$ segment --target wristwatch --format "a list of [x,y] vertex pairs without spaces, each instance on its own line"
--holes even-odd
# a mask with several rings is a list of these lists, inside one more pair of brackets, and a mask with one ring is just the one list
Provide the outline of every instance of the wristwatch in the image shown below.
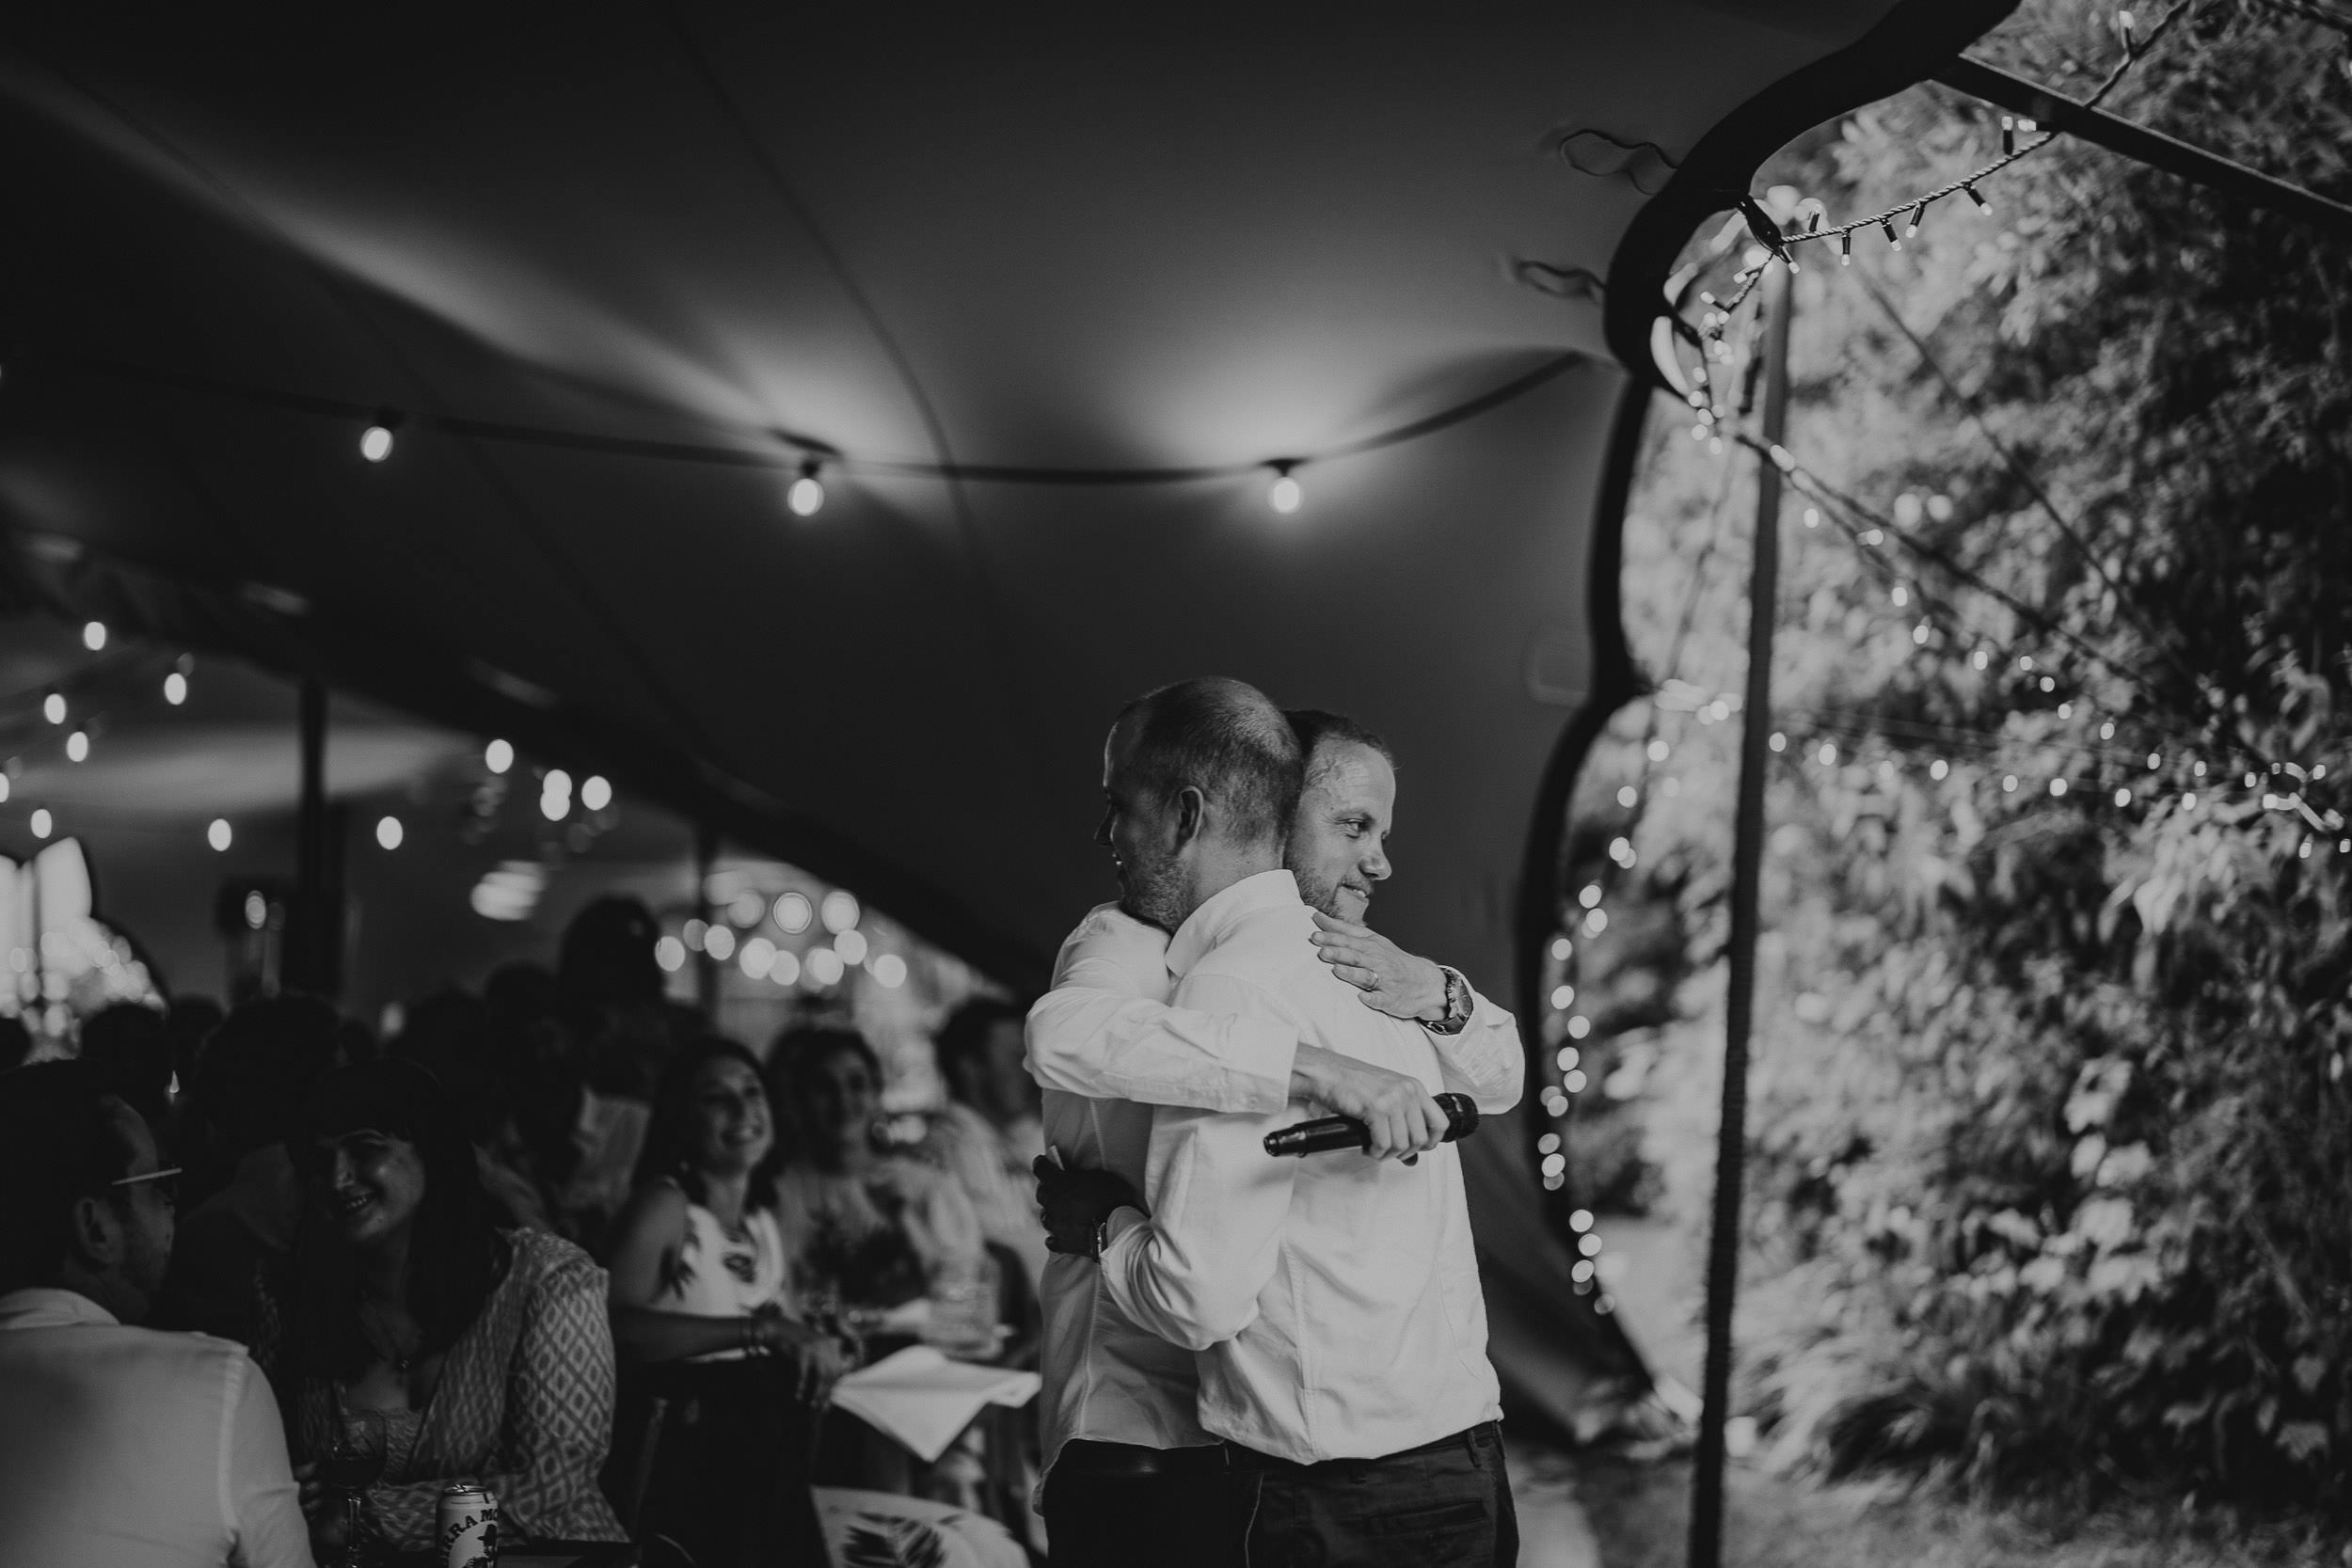
[[1444,979],[1445,1011],[1438,1021],[1422,1020],[1423,1027],[1433,1033],[1443,1036],[1458,1035],[1467,1025],[1474,1011],[1474,996],[1465,976],[1450,966],[1438,965]]

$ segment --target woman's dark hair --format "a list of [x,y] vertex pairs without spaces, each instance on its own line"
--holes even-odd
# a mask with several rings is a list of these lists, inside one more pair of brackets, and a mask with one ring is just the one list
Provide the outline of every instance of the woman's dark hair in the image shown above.
[[[705,1204],[707,1189],[702,1173],[693,1164],[690,1129],[696,1078],[705,1067],[716,1061],[734,1060],[750,1069],[766,1095],[770,1092],[765,1072],[756,1057],[742,1044],[721,1037],[703,1037],[668,1062],[657,1088],[644,1141],[634,1174],[637,1187],[666,1177],[676,1181],[691,1203]],[[787,1162],[786,1132],[771,1094],[770,1120],[774,1134],[770,1152],[748,1175],[746,1210],[772,1209],[777,1201],[777,1180]]]
[[805,1150],[814,1144],[803,1117],[807,1083],[815,1066],[828,1056],[848,1051],[863,1058],[879,1088],[884,1077],[878,1054],[859,1033],[843,1027],[800,1026],[780,1032],[772,1041],[766,1069],[771,1108],[779,1108],[790,1119],[800,1149]]
[[981,996],[961,1004],[948,1018],[936,1037],[934,1049],[940,1069],[952,1094],[962,1099],[966,1075],[986,1070],[992,1036],[998,1025],[1008,1022],[1019,1027],[1025,1022],[1026,1009],[1004,1000]]
[[[470,1326],[508,1264],[511,1249],[498,1227],[458,1107],[430,1071],[410,1061],[387,1058],[337,1069],[321,1080],[297,1114],[290,1147],[312,1200],[325,1179],[314,1148],[317,1141],[365,1129],[405,1141],[416,1148],[424,1168],[425,1191],[411,1225],[406,1307],[421,1329],[420,1355],[445,1352]],[[289,1331],[296,1363],[306,1374],[342,1378],[358,1376],[371,1358],[358,1318],[358,1260],[348,1243],[322,1216],[315,1201],[307,1204],[293,1260]]]
[[787,1103],[797,1109],[803,1103],[805,1086],[816,1065],[830,1055],[847,1051],[864,1058],[879,1089],[884,1079],[879,1056],[862,1035],[853,1030],[837,1027],[803,1027],[787,1030],[777,1037],[771,1048],[769,1068],[771,1079],[771,1099],[776,1089],[783,1089]]

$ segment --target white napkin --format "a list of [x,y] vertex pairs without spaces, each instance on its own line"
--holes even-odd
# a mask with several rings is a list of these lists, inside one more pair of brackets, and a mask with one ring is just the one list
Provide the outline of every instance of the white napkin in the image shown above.
[[866,1368],[847,1374],[834,1386],[833,1402],[898,1440],[926,1463],[935,1462],[952,1440],[990,1403],[1017,1407],[1035,1397],[1042,1383],[1036,1371],[981,1366],[951,1360],[934,1346],[918,1345],[905,1348]]

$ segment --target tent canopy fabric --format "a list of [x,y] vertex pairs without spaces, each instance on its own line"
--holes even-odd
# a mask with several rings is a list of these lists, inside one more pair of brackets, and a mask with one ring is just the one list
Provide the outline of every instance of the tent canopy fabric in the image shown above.
[[[12,345],[0,386],[0,590],[15,607],[104,617],[161,639],[229,648],[604,772],[836,882],[1016,984],[1034,984],[1070,924],[1112,886],[1093,831],[1103,730],[1125,698],[1171,678],[1224,673],[1382,731],[1402,758],[1395,875],[1374,921],[1525,1007],[1579,712],[1606,709],[1626,688],[1610,566],[1661,282],[1690,230],[1796,132],[1919,78],[2007,8],[1906,0],[1655,0],[1637,6],[787,7],[694,0],[305,14],[93,1],[13,19],[0,48],[6,329]],[[1482,1194],[1526,1188],[1526,1147],[1486,1137]],[[786,488],[814,457],[824,506],[795,516]],[[1481,1227],[1532,1219],[1527,1200],[1483,1196]],[[395,435],[389,459],[362,460],[360,432],[380,416]],[[1288,515],[1267,503],[1280,464],[1305,492]],[[1534,1296],[1564,1296],[1558,1264],[1526,1262]]]

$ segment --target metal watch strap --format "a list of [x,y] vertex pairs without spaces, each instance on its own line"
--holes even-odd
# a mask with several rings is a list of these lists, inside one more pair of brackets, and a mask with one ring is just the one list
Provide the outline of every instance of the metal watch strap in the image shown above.
[[1465,1029],[1474,1011],[1471,990],[1465,976],[1449,966],[1439,965],[1445,983],[1445,1015],[1438,1021],[1422,1021],[1423,1027],[1432,1033],[1443,1036],[1458,1035]]

